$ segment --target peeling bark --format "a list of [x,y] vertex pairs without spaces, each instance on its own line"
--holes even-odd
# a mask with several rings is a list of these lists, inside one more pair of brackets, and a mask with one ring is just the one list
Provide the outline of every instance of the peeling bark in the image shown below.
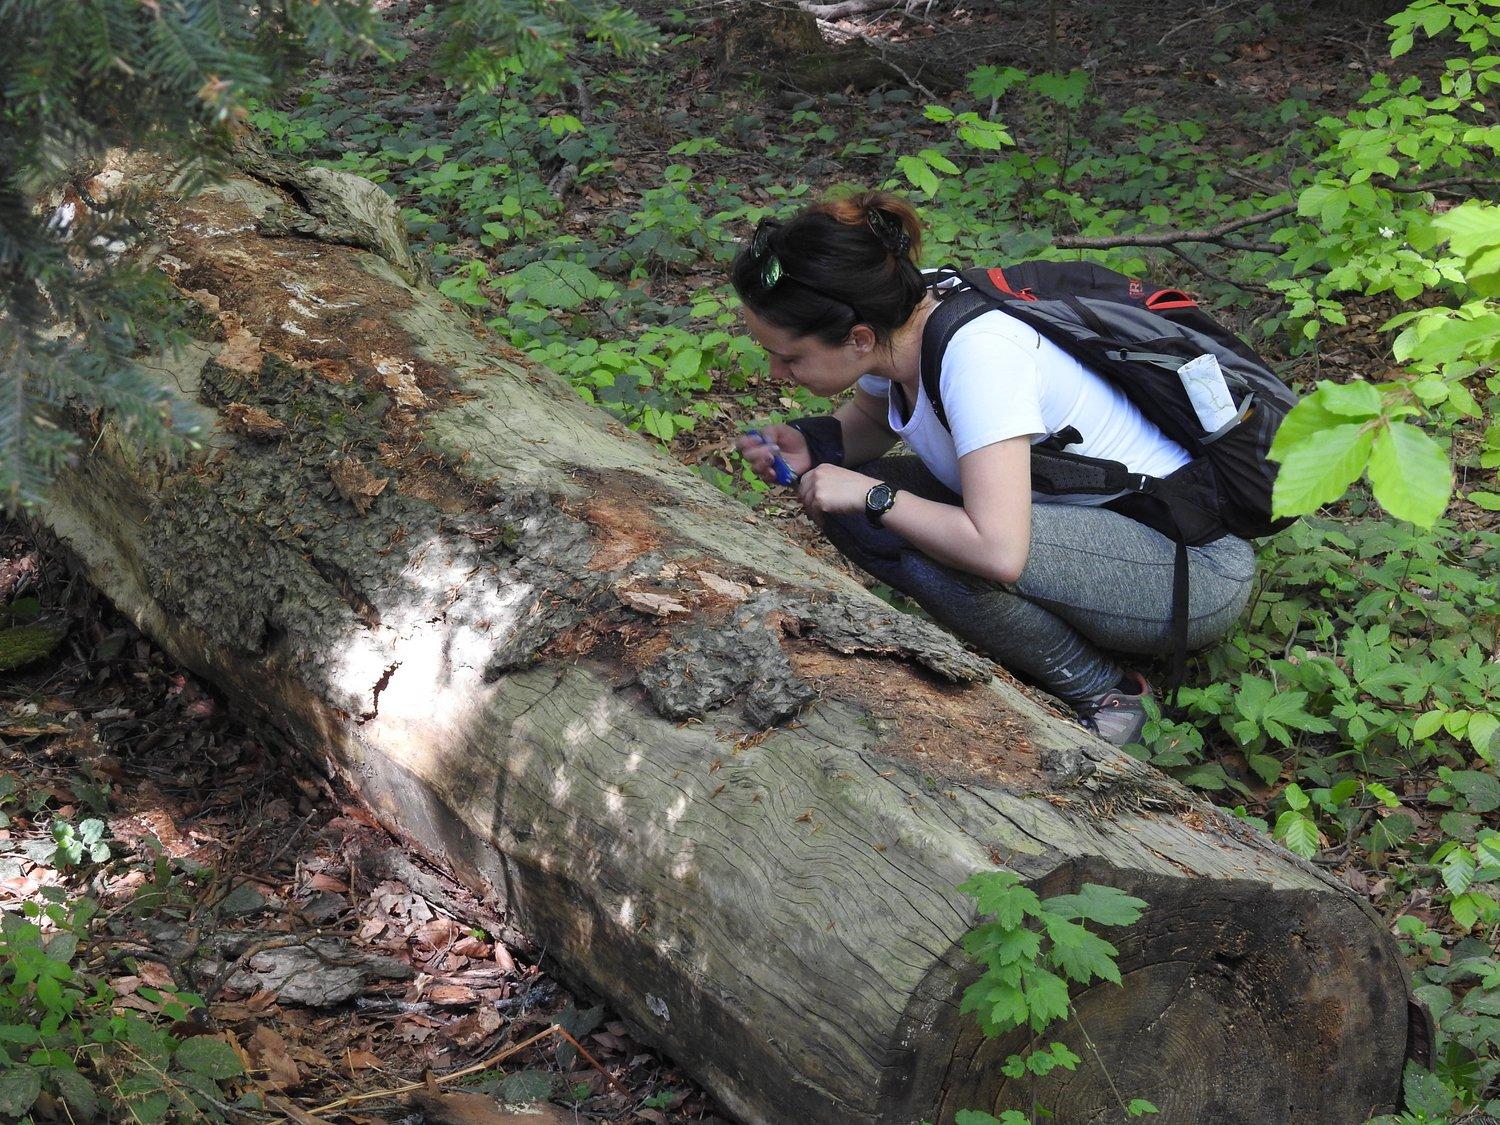
[[[356,790],[386,825],[504,911],[576,981],[598,992],[746,1122],[948,1122],[959,1108],[1029,1108],[1033,1093],[1063,1121],[1116,1120],[1114,1088],[1156,1102],[1167,1122],[1354,1122],[1398,1102],[1402,1061],[1428,1044],[1408,1029],[1409,984],[1390,935],[1344,887],[1038,704],[944,632],[881,603],[486,333],[419,279],[378,189],[349,177],[307,176],[259,156],[245,174],[188,202],[163,201],[150,243],[135,249],[202,307],[200,342],[154,364],[162,379],[218,415],[205,453],[176,468],[143,461],[106,430],[91,457],[61,481],[45,518],[101,588],[178,658],[218,685],[246,718],[298,745]],[[1034,1091],[997,1068],[1027,1037],[985,1043],[957,1002],[974,971],[958,943],[977,919],[955,887],[976,869],[1013,870],[1044,894],[1095,881],[1123,887],[1151,904],[1137,927],[1117,934],[1124,984],[1082,991],[1076,1008],[1109,1078],[1072,1023],[1055,1033],[1087,1061]]]

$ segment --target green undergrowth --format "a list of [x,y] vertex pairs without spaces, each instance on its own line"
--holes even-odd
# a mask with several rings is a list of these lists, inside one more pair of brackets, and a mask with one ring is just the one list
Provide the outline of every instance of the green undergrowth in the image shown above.
[[[436,268],[443,291],[620,419],[675,449],[828,405],[769,381],[764,359],[740,331],[725,268],[753,223],[841,186],[887,186],[916,198],[930,229],[927,265],[1083,256],[1190,288],[1265,354],[1307,401],[1278,439],[1281,511],[1307,516],[1262,547],[1258,589],[1239,629],[1193,664],[1175,711],[1154,718],[1137,752],[1367,894],[1402,937],[1440,1031],[1437,1065],[1407,1074],[1408,1123],[1499,1111],[1500,968],[1492,955],[1500,929],[1500,861],[1496,633],[1500,446],[1496,261],[1500,222],[1478,204],[1457,205],[1495,180],[1500,135],[1491,109],[1500,74],[1494,5],[1419,0],[1390,21],[1393,58],[1350,78],[1342,107],[1305,90],[1249,108],[1229,123],[1181,101],[1120,105],[1088,73],[981,67],[938,103],[900,90],[810,98],[783,110],[773,100],[698,79],[703,27],[684,11],[659,17],[664,54],[629,66],[580,46],[587,107],[569,90],[539,94],[514,79],[481,89],[444,91],[400,59],[372,83],[338,73],[310,82],[295,105],[258,108],[252,118],[282,150],[382,182],[401,205],[414,244]],[[1220,236],[1163,247],[1059,248],[1060,241],[1219,227]],[[719,487],[757,504],[766,488],[739,465],[713,458],[699,466]],[[1447,59],[1408,70],[1407,51],[1438,36]],[[1276,10],[1260,10],[1256,32],[1276,24]]]
[[[0,773],[0,827],[22,837],[19,849],[28,859],[62,873],[62,885],[43,885],[17,909],[0,913],[0,1120],[29,1122],[42,1106],[51,1107],[43,1120],[152,1122],[238,1120],[265,1107],[258,1093],[242,1093],[227,1084],[245,1075],[242,1058],[225,1039],[207,1033],[204,998],[182,988],[139,985],[133,993],[150,1011],[125,1006],[111,981],[137,969],[138,948],[111,939],[121,918],[159,920],[192,905],[203,889],[188,885],[160,850],[130,899],[103,912],[89,890],[91,882],[117,861],[104,817],[109,814],[105,783],[86,769],[63,786],[45,781],[18,784],[14,773]],[[74,821],[69,808],[90,813]]]
[[204,1001],[189,993],[141,987],[137,994],[159,1006],[158,1016],[115,1008],[116,993],[84,956],[97,907],[88,898],[70,899],[59,888],[44,888],[42,902],[26,902],[22,913],[0,917],[0,1053],[8,1062],[0,1074],[0,1118],[18,1121],[46,1092],[67,1105],[68,1120],[92,1120],[99,1116],[142,1123],[168,1120],[233,1120],[237,1112],[261,1107],[258,1096],[236,1101],[220,1084],[244,1074],[243,1063],[227,1041],[208,1035],[184,1036],[178,1029]]

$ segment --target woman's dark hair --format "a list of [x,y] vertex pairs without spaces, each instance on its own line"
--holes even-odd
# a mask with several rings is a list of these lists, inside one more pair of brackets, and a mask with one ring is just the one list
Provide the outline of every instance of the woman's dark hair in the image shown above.
[[909,318],[926,293],[926,283],[916,263],[920,248],[921,223],[910,205],[890,193],[870,192],[824,200],[803,209],[784,224],[765,219],[733,261],[731,281],[744,304],[765,320],[798,336],[812,336],[828,344],[842,343],[856,324],[868,324],[883,345]]

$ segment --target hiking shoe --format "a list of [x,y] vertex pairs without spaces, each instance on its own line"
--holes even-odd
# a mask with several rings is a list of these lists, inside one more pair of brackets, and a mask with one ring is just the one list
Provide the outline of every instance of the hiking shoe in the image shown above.
[[1117,688],[1075,707],[1081,724],[1111,744],[1118,746],[1139,741],[1147,719],[1142,700],[1152,694],[1150,686],[1140,673],[1130,672],[1126,674],[1136,680],[1137,690],[1132,693]]

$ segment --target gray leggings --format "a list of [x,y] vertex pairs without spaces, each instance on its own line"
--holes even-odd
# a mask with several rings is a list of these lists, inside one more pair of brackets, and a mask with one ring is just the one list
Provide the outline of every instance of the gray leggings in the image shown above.
[[[828,517],[824,533],[844,555],[877,578],[918,602],[929,614],[1006,667],[1072,705],[1098,697],[1121,681],[1122,667],[1099,650],[1164,656],[1172,652],[1171,611],[1175,545],[1168,537],[1126,516],[1098,507],[1046,503],[1033,505],[1030,549],[1024,570],[1017,583],[1001,584],[939,564],[892,531],[872,527],[863,514]],[[1197,649],[1221,639],[1235,622],[1249,598],[1255,566],[1254,550],[1244,541],[1229,535],[1205,546],[1189,548],[1188,647]],[[914,456],[886,457],[860,467],[859,471],[931,500],[960,505],[961,498],[941,484]]]

